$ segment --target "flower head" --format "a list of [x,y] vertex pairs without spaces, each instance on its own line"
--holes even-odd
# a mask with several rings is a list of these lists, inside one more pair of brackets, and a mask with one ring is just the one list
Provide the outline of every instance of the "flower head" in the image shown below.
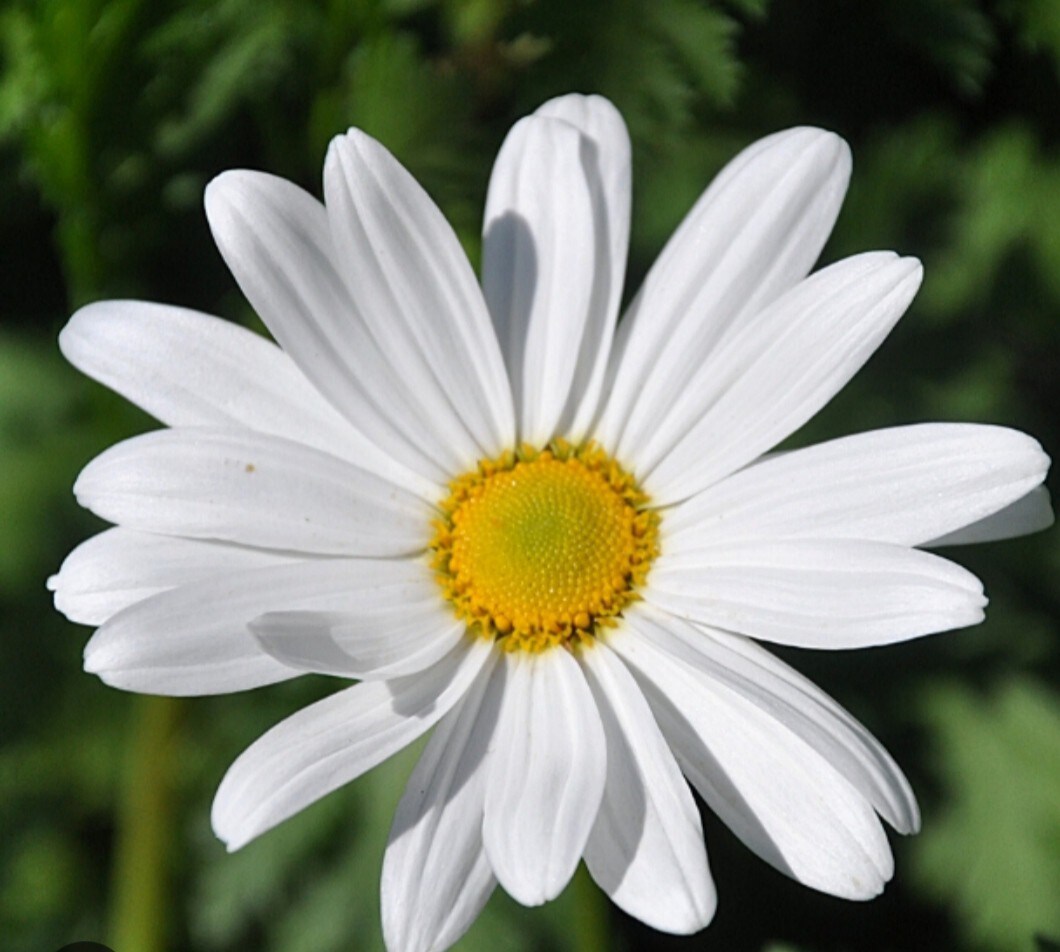
[[384,931],[391,950],[445,949],[467,929],[496,885],[531,906],[557,896],[583,856],[594,879],[627,912],[660,929],[685,934],[707,925],[716,906],[698,812],[686,780],[752,850],[805,885],[857,900],[880,892],[894,865],[880,816],[902,834],[917,830],[919,811],[906,779],[886,751],[848,713],[756,642],[834,649],[883,644],[979,622],[986,602],[977,579],[921,546],[1030,531],[1052,518],[1040,485],[1049,462],[1034,439],[1001,427],[933,423],[870,432],[784,453],[769,453],[829,401],[876,349],[916,294],[920,263],[885,252],[856,255],[809,275],[836,218],[849,176],[849,150],[836,135],[802,127],[767,137],[734,158],[691,210],[617,324],[629,230],[630,144],[620,116],[601,97],[563,96],[517,123],[502,146],[488,190],[481,288],[452,230],[423,190],[381,145],[355,129],[331,143],[324,171],[325,205],[289,183],[255,171],[226,172],[208,186],[205,209],[222,255],[279,346],[228,322],[177,308],[134,302],[94,303],[75,314],[59,340],[68,359],[169,426],[114,446],[88,465],[74,486],[79,502],[116,526],[78,547],[50,583],[69,618],[100,627],[86,647],[85,669],[126,690],[179,695],[230,693],[317,671],[358,681],[275,726],[235,761],[216,794],[214,830],[234,850],[434,728],[398,808],[382,873]]

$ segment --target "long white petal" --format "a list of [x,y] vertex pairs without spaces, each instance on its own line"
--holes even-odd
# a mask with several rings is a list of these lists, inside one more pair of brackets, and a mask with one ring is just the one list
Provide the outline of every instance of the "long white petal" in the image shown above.
[[986,602],[979,581],[962,567],[932,554],[892,544],[843,540],[781,540],[773,542],[739,542],[678,556],[662,555],[653,567],[645,600],[682,618],[766,640],[805,647],[836,649],[883,644],[981,623]]
[[343,460],[295,442],[238,428],[200,428],[155,431],[118,443],[88,463],[73,486],[78,502],[104,519],[140,531],[228,541],[261,547],[343,555],[402,555],[422,550],[429,538],[431,509],[423,499]]
[[638,444],[655,426],[644,414],[645,407],[666,411],[691,383],[696,369],[730,328],[736,328],[802,279],[815,262],[833,226],[851,173],[849,150],[838,136],[813,128],[797,128],[771,135],[743,151],[720,173],[686,217],[653,266],[619,327],[609,376],[613,386],[597,436],[607,448],[614,450],[628,425],[631,429],[627,443]]
[[404,952],[440,952],[456,942],[470,926],[497,885],[483,846],[482,829],[489,740],[499,712],[501,679],[482,674],[463,701],[440,721],[410,778],[396,812],[382,868],[381,897],[383,932],[388,949]]
[[792,731],[822,756],[873,805],[876,810],[900,833],[917,832],[921,820],[915,796],[903,772],[871,733],[834,700],[778,658],[745,637],[690,624],[641,602],[625,614],[637,638],[643,639],[744,696],[773,717],[779,727]]
[[289,666],[303,670],[343,675],[350,678],[378,680],[413,674],[442,659],[464,636],[466,627],[446,603],[428,565],[422,560],[364,560],[365,564],[347,591],[347,606],[340,611],[283,611],[266,613],[250,622],[250,629],[264,651]]
[[815,538],[847,538],[917,546],[995,513],[1024,496],[1044,478],[1050,462],[1035,439],[1004,427],[969,424],[932,423],[872,431],[765,458],[732,475],[672,509],[666,516],[666,552],[675,554],[744,539]]
[[332,791],[358,777],[412,742],[436,723],[462,697],[495,656],[495,647],[483,639],[467,640],[438,665],[421,674],[387,682],[365,682],[343,690],[292,715],[271,729],[244,751],[230,767],[218,788],[212,811],[213,829],[231,852]]
[[601,802],[606,774],[606,740],[597,708],[580,667],[565,649],[553,648],[539,654],[510,653],[505,655],[504,702],[494,736],[487,782],[483,836],[492,868],[505,890],[524,905],[538,905],[558,895],[569,881],[583,851]]
[[670,933],[689,934],[706,926],[715,913],[717,897],[708,866],[699,814],[689,789],[636,682],[616,655],[602,641],[578,653],[601,715],[607,740],[607,781],[600,810],[586,846],[585,861],[594,879],[620,908],[654,928]]
[[628,627],[607,635],[607,641],[631,667],[683,771],[710,807],[749,848],[775,867],[810,887],[847,899],[868,899],[880,893],[893,872],[893,859],[879,820],[867,800],[812,748],[740,694],[656,647],[650,640],[640,638]]
[[570,94],[550,100],[536,111],[537,115],[564,120],[577,128],[584,138],[583,163],[592,194],[595,233],[599,236],[596,249],[596,278],[588,318],[571,389],[570,398],[558,430],[574,441],[582,440],[594,418],[599,403],[622,294],[629,238],[631,195],[631,146],[628,132],[619,112],[608,100],[596,95]]
[[600,307],[610,292],[610,276],[598,264],[609,256],[608,235],[599,233],[594,216],[594,199],[582,155],[593,145],[567,121],[530,115],[511,129],[496,159],[488,191],[485,214],[482,271],[483,289],[510,375],[521,440],[543,445],[553,435],[568,401],[595,298]]
[[399,376],[361,319],[336,258],[327,212],[313,197],[289,182],[263,173],[239,170],[223,173],[207,186],[205,200],[206,212],[215,241],[242,290],[275,338],[320,392],[370,440],[417,475],[436,495],[461,465],[460,455],[447,446],[413,390],[414,383]]
[[330,143],[324,170],[326,205],[341,269],[357,309],[356,317],[386,354],[394,373],[404,380],[443,441],[458,453],[464,469],[513,445],[515,430],[511,394],[502,358],[478,282],[452,228],[426,192],[381,144],[354,128]]
[[58,336],[61,351],[76,368],[117,392],[168,426],[245,426],[258,431],[298,441],[349,460],[408,489],[425,493],[424,482],[361,435],[308,381],[289,356],[265,338],[231,322],[182,308],[137,301],[99,301],[79,309]]
[[221,543],[149,534],[121,528],[111,528],[81,543],[66,557],[58,573],[47,580],[48,588],[53,591],[56,608],[72,621],[97,627],[120,611],[155,594],[184,585],[239,570],[287,564],[297,560],[296,555]]
[[362,680],[381,680],[414,674],[425,669],[449,652],[465,636],[466,625],[436,604],[409,607],[397,602],[392,611],[380,611],[373,614],[331,611],[283,611],[266,613],[252,620],[249,627],[262,649],[285,665],[307,672],[331,674]]
[[878,347],[914,297],[923,273],[918,261],[880,252],[847,258],[811,276],[756,315],[744,321],[698,364],[686,387],[671,405],[651,405],[651,417],[637,433],[628,428],[619,447],[618,458],[630,460],[644,487],[660,506],[677,502],[711,485],[769,450],[813,416],[843,387]]
[[373,570],[371,559],[323,559],[255,569],[217,572],[206,578],[145,599],[114,615],[92,637],[85,648],[85,669],[116,687],[143,693],[178,695],[216,694],[242,690],[298,676],[302,671],[280,663],[263,651],[247,627],[250,621],[268,610],[295,609],[340,610],[358,605],[356,592],[362,575]]
[[998,511],[956,530],[926,541],[922,545],[930,546],[960,545],[1004,540],[1041,531],[1052,526],[1055,520],[1049,492],[1044,486],[1039,486],[1022,497]]

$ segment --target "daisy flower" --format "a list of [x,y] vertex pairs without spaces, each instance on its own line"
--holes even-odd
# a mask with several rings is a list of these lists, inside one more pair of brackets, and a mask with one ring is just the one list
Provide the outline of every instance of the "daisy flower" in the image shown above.
[[497,884],[526,906],[556,897],[583,857],[593,878],[620,908],[659,930],[689,934],[710,922],[717,901],[692,790],[760,857],[809,887],[853,900],[876,896],[894,869],[881,818],[902,834],[918,829],[918,808],[906,778],[882,746],[843,708],[759,645],[759,641],[832,650],[885,644],[980,622],[986,600],[975,576],[921,546],[1031,532],[1052,519],[1042,483],[1049,461],[1033,438],[995,425],[925,424],[868,432],[788,452],[770,452],[825,405],[874,352],[912,300],[922,277],[919,262],[887,252],[862,253],[809,274],[835,221],[849,176],[849,149],[832,133],[801,127],[764,138],[731,161],[688,214],[618,323],[630,221],[630,144],[621,116],[604,98],[573,95],[551,101],[512,128],[496,160],[486,200],[481,287],[441,211],[382,145],[355,129],[331,142],[324,170],[325,205],[290,183],[257,171],[227,171],[206,188],[206,214],[224,260],[277,343],[217,318],[163,305],[112,300],[83,307],[63,330],[59,343],[68,360],[168,426],[112,446],[85,467],[73,488],[80,503],[115,526],[76,548],[50,583],[60,611],[98,629],[85,648],[85,668],[117,688],[163,695],[238,692],[316,671],[356,681],[275,726],[237,758],[220,785],[211,815],[217,835],[234,850],[434,729],[397,808],[382,872],[383,933],[393,952],[446,949],[468,928]]

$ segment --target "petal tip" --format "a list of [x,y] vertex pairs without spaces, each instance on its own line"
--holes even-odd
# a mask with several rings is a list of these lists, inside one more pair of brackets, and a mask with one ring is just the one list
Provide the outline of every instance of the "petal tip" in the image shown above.
[[77,309],[70,317],[59,333],[57,339],[60,352],[71,365],[90,376],[96,353],[100,350],[100,334],[106,336],[106,324],[110,322],[115,314],[115,307],[128,303],[112,300],[103,300],[88,303]]
[[232,854],[240,850],[250,840],[246,839],[240,839],[221,829],[218,825],[218,821],[212,818],[211,822],[213,829],[215,835],[224,847],[226,853]]
[[88,674],[94,675],[107,686],[123,690],[123,686],[119,681],[114,671],[106,666],[105,662],[106,660],[105,656],[102,658],[85,654],[83,657],[83,670]]
[[570,93],[549,99],[535,110],[535,115],[558,118],[569,118],[572,114],[594,112],[600,115],[606,115],[612,120],[616,118],[624,123],[621,113],[613,103],[605,96],[595,93]]
[[778,132],[762,141],[771,143],[802,154],[811,156],[822,164],[838,163],[840,167],[845,166],[848,173],[852,161],[850,147],[844,138],[834,131],[814,126],[803,125],[789,128]]
[[214,799],[211,809],[210,822],[214,833],[224,846],[227,853],[236,852],[252,838],[238,835],[237,824],[225,795],[227,775],[222,780]]
[[212,178],[207,184],[204,190],[204,204],[208,214],[212,207],[216,207],[225,200],[231,188],[236,187],[240,179],[240,170],[225,170]]
[[393,157],[383,144],[360,128],[350,127],[346,132],[333,137],[329,143],[324,161],[324,175],[326,184],[331,175],[338,173],[348,176],[355,174],[362,168],[371,168],[379,162]]
[[263,172],[244,169],[230,169],[222,172],[214,177],[204,188],[203,202],[208,222],[212,227],[219,222],[226,221],[238,214],[240,206],[246,206],[253,197],[252,193],[258,190],[264,181],[276,178]]
[[833,131],[810,127],[815,134],[814,138],[810,143],[810,147],[819,150],[823,159],[838,166],[837,171],[845,171],[848,176],[852,165],[852,153],[849,145],[843,137]]
[[908,276],[914,278],[918,284],[922,281],[924,270],[923,265],[920,259],[914,256],[903,256],[899,259],[907,272]]

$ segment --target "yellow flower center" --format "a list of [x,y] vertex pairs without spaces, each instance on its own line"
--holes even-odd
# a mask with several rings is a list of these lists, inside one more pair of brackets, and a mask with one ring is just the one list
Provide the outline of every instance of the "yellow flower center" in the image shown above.
[[536,651],[577,638],[590,638],[599,626],[608,625],[636,596],[658,551],[658,513],[646,507],[648,500],[631,476],[593,443],[576,448],[560,440],[541,451],[526,447],[480,463],[477,468],[453,481],[431,544],[436,574],[446,597],[461,617],[482,636],[501,639],[508,650]]

